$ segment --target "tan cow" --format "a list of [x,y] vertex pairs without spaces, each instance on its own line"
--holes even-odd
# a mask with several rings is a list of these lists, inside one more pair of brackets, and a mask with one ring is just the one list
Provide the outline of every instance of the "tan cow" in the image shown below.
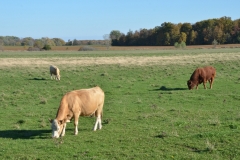
[[66,122],[70,122],[71,119],[74,119],[75,130],[74,134],[77,135],[78,133],[78,122],[79,116],[90,116],[94,114],[95,114],[96,120],[93,130],[96,131],[97,128],[101,129],[102,127],[102,117],[104,101],[105,96],[103,90],[99,87],[98,86],[93,88],[87,89],[75,90],[67,93],[62,97],[58,111],[55,119],[50,121],[53,124],[51,125],[52,131],[52,136],[53,138],[57,138],[60,136],[64,136],[65,134]]
[[[53,79],[60,80],[60,69],[59,71],[58,67],[51,65],[50,66],[50,70],[51,80],[53,77]],[[54,74],[54,77],[53,76]]]
[[193,73],[190,78],[191,79],[187,81],[187,83],[189,90],[193,89],[195,85],[197,90],[198,88],[198,84],[199,84],[203,83],[204,87],[204,89],[208,89],[206,87],[206,82],[209,81],[210,85],[210,89],[212,89],[212,85],[215,77],[216,76],[216,72],[215,68],[211,66],[206,66],[208,67],[201,68],[197,68]]

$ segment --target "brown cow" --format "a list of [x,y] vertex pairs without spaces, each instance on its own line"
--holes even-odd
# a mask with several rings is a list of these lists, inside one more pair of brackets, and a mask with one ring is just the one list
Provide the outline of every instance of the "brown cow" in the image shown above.
[[215,68],[211,66],[206,66],[208,67],[201,68],[197,68],[193,73],[190,78],[191,79],[187,81],[187,83],[189,90],[193,89],[195,85],[197,90],[198,88],[198,84],[199,84],[203,83],[204,87],[204,89],[207,89],[205,84],[208,80],[210,84],[210,89],[212,89],[212,85],[215,77],[216,76],[216,72]]
[[60,136],[64,136],[65,134],[66,122],[71,122],[69,121],[73,118],[74,119],[75,131],[75,135],[79,134],[78,133],[78,122],[79,116],[89,116],[95,114],[96,120],[93,130],[96,131],[97,127],[100,129],[102,128],[101,120],[103,111],[104,99],[105,95],[101,88],[97,86],[97,87],[92,88],[88,89],[75,90],[67,93],[62,97],[58,111],[55,119],[50,121],[52,123],[51,128],[52,126],[52,136],[53,138],[57,138]]

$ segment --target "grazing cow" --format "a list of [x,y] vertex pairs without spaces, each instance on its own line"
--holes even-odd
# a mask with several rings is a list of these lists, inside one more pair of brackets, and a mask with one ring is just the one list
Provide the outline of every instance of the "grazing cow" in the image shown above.
[[96,118],[96,121],[93,130],[96,131],[97,127],[100,129],[102,128],[102,122],[101,124],[102,115],[103,111],[104,99],[105,96],[103,91],[100,87],[96,86],[96,87],[88,89],[75,90],[67,93],[62,97],[58,111],[55,119],[50,121],[53,124],[51,125],[52,131],[52,136],[53,138],[57,138],[60,136],[64,136],[65,134],[66,122],[71,122],[69,121],[73,118],[74,119],[75,131],[75,135],[79,134],[78,133],[78,122],[79,116],[90,116],[94,114]]
[[[60,71],[56,66],[50,65],[50,70],[51,80],[53,77],[53,79],[60,80]],[[54,74],[54,77],[53,76]]]
[[198,88],[198,84],[199,84],[203,83],[204,87],[204,89],[207,89],[205,84],[208,80],[210,84],[210,89],[212,89],[212,85],[215,77],[216,76],[216,72],[215,68],[211,66],[206,66],[208,67],[201,68],[197,68],[193,73],[190,78],[191,79],[187,81],[187,83],[189,90],[193,89],[195,85],[197,90]]

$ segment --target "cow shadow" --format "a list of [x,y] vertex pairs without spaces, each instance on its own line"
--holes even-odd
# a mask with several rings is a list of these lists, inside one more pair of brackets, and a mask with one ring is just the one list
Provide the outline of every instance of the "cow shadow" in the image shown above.
[[169,88],[165,86],[161,86],[160,88],[154,89],[150,91],[177,91],[188,90],[188,88]]
[[35,78],[37,77],[28,79],[29,80],[47,80],[44,78]]
[[0,136],[1,138],[18,139],[46,139],[50,137],[51,135],[51,131],[49,130],[3,130],[5,131],[0,131]]

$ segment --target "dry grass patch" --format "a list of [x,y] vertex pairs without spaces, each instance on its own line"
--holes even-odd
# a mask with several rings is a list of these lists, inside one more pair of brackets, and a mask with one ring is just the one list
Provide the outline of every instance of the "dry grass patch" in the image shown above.
[[33,66],[38,67],[45,66],[51,64],[53,64],[61,66],[73,66],[73,65],[77,66],[81,66],[104,65],[113,65],[115,64],[123,66],[135,65],[139,66],[156,65],[165,65],[176,64],[180,65],[197,64],[208,64],[212,62],[220,61],[224,60],[225,61],[236,60],[240,60],[240,54],[238,53],[220,53],[216,54],[208,53],[202,53],[204,54],[192,55],[185,55],[163,56],[154,56],[150,57],[150,56],[125,57],[121,56],[115,57],[75,57],[53,58],[1,58],[0,61],[0,67],[5,67],[28,66]]

